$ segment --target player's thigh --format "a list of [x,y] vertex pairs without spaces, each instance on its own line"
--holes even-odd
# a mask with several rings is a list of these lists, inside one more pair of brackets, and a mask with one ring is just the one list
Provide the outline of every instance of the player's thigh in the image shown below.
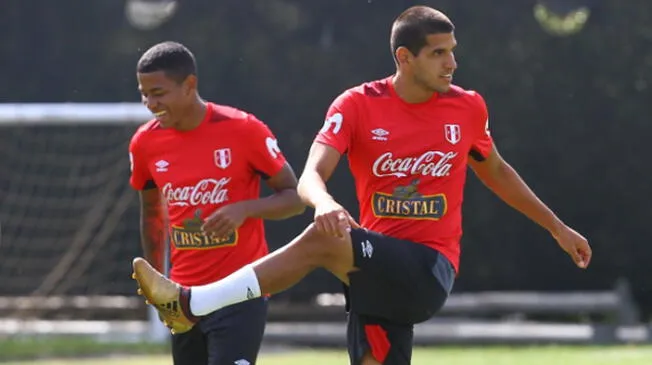
[[348,318],[347,327],[347,346],[351,365],[365,365],[363,361],[365,354],[370,354],[379,363],[386,365],[409,365],[411,361],[413,341],[413,325],[406,325],[394,324],[384,319],[365,316],[354,313],[350,313]]
[[248,365],[256,363],[264,332],[268,306],[266,298],[258,298],[221,309],[219,320],[214,326],[206,326],[205,334],[207,339],[208,357],[208,365]]
[[442,307],[452,288],[455,275],[453,267],[447,259],[437,251],[423,245],[386,236],[371,231],[361,230],[353,230],[351,234],[355,267],[360,269],[349,274],[349,286],[346,291],[350,311],[367,316],[385,318],[395,323],[412,324],[422,322],[430,318]]
[[180,334],[172,335],[172,353],[174,365],[187,365],[208,364],[208,355],[206,339],[199,326],[195,326],[188,332]]

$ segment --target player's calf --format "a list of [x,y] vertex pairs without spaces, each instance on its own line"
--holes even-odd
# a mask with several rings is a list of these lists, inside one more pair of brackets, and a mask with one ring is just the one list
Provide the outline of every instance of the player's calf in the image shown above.
[[274,294],[293,286],[316,268],[322,267],[330,271],[348,285],[348,273],[354,270],[351,237],[340,238],[320,232],[312,223],[296,238],[286,246],[259,260],[238,270],[225,278],[209,284],[191,287],[186,291],[180,286],[162,276],[144,260],[139,258],[134,260],[135,277],[141,286],[139,293],[145,296],[151,304],[155,305],[168,327],[179,333],[188,331],[197,320],[196,316],[202,316],[230,305],[253,299],[265,294]]
[[267,293],[273,293],[285,290],[296,283],[316,268],[323,268],[331,272],[343,282],[348,283],[348,273],[354,270],[351,238],[348,236],[341,238],[319,231],[313,222],[303,232],[287,245],[262,259],[256,262],[253,266],[259,280],[261,291]]

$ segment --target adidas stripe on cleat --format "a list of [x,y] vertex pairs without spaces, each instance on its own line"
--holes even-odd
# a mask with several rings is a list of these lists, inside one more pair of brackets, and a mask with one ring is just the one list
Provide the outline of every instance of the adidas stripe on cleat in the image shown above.
[[192,315],[189,309],[189,290],[166,278],[151,266],[147,261],[142,258],[135,258],[132,263],[134,272],[132,276],[138,283],[139,288],[137,293],[146,298],[146,303],[153,305],[157,310],[161,319],[166,326],[171,329],[172,333],[183,333],[189,331],[195,324],[199,318]]

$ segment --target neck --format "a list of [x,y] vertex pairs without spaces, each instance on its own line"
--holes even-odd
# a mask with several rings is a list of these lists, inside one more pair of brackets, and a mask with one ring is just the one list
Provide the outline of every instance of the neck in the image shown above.
[[416,84],[412,78],[402,73],[401,71],[397,71],[392,80],[394,89],[401,99],[408,103],[422,103],[431,99],[434,93],[434,92],[423,88]]
[[196,128],[200,125],[204,118],[207,110],[207,106],[206,102],[202,100],[198,95],[197,98],[188,109],[185,113],[186,117],[180,122],[176,129],[180,131],[188,131]]

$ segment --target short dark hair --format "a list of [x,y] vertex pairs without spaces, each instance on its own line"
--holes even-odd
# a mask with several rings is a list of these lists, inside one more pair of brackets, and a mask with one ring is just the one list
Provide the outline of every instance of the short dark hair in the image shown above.
[[184,81],[189,75],[197,75],[196,59],[190,50],[183,45],[176,42],[166,41],[155,45],[148,49],[141,57],[137,65],[137,73],[148,73],[162,71],[170,78],[180,83]]
[[407,9],[397,17],[392,26],[390,41],[390,45],[393,57],[395,58],[396,50],[400,47],[406,47],[413,55],[417,55],[426,44],[426,38],[428,35],[442,33],[452,33],[455,28],[453,24],[445,14],[435,9],[425,6],[415,6]]

